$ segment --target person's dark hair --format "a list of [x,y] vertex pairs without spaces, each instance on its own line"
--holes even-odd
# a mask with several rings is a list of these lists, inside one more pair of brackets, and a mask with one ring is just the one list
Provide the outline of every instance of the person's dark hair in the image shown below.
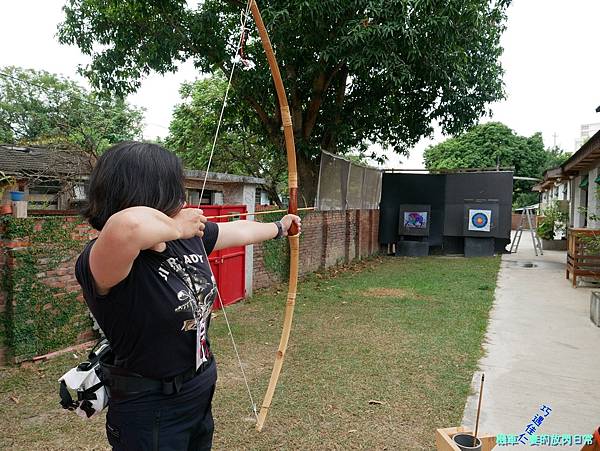
[[98,160],[91,174],[88,192],[88,202],[82,213],[94,229],[101,230],[111,216],[121,210],[136,206],[147,206],[158,210],[170,216],[176,214],[182,207],[185,200],[185,191],[183,181],[183,168],[180,160],[175,154],[156,144],[129,141],[116,144],[105,152]]

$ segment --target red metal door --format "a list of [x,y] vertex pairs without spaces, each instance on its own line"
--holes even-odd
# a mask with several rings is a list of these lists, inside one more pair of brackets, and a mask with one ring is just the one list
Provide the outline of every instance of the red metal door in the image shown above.
[[[216,280],[218,289],[223,303],[226,306],[245,298],[245,247],[241,246],[212,252],[209,257],[209,261]],[[243,205],[202,205],[201,208],[206,216],[219,216],[237,213],[246,213],[248,209]],[[218,218],[209,220],[212,222],[226,222],[239,219],[234,216],[229,218]],[[215,309],[222,308],[218,299],[215,303]],[[196,206],[188,206],[188,208],[199,208]]]

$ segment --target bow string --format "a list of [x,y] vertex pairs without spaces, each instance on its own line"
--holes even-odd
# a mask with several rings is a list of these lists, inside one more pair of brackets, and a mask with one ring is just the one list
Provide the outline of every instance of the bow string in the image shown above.
[[[242,19],[240,35],[235,55],[242,58],[234,58],[217,126],[201,191],[200,199],[202,200],[220,130],[234,73],[238,59],[244,64],[246,57],[244,49],[248,35],[247,20],[251,12],[258,30],[272,76],[276,92],[283,126],[288,166],[288,179],[289,195],[288,214],[298,214],[297,192],[298,188],[298,179],[294,136],[290,111],[279,67],[271,44],[270,39],[257,4],[254,0],[248,0]],[[257,420],[256,429],[262,431],[269,411],[286,354],[291,331],[297,291],[299,266],[299,233],[297,224],[293,223],[287,233],[290,251],[290,264],[288,290],[281,336],[268,386],[259,413],[256,407],[226,312],[218,288],[217,293],[230,338],[239,364],[250,400],[254,414]]]

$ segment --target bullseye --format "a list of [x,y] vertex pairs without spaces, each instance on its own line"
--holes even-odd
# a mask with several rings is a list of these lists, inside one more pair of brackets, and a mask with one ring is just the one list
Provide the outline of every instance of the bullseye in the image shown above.
[[471,222],[475,228],[480,229],[482,229],[486,227],[489,221],[488,217],[485,213],[478,212],[473,215],[471,219]]

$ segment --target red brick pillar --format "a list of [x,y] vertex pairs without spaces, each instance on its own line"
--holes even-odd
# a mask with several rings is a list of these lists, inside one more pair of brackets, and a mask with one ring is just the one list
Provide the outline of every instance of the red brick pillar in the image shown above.
[[361,256],[361,237],[362,233],[361,214],[361,210],[357,209],[356,212],[356,218],[355,241],[355,258],[360,260]]
[[369,256],[373,254],[373,249],[374,245],[373,240],[373,225],[374,221],[373,219],[374,215],[373,214],[374,210],[370,209],[368,214],[369,220],[369,235],[368,252]]
[[351,214],[350,210],[345,210],[345,229],[344,254],[346,263],[349,263],[351,259],[350,254],[351,232]]
[[321,268],[326,268],[327,264],[327,259],[328,237],[328,213],[323,211],[322,216],[322,221],[321,225],[322,231],[322,238],[321,261],[321,265],[320,263]]

